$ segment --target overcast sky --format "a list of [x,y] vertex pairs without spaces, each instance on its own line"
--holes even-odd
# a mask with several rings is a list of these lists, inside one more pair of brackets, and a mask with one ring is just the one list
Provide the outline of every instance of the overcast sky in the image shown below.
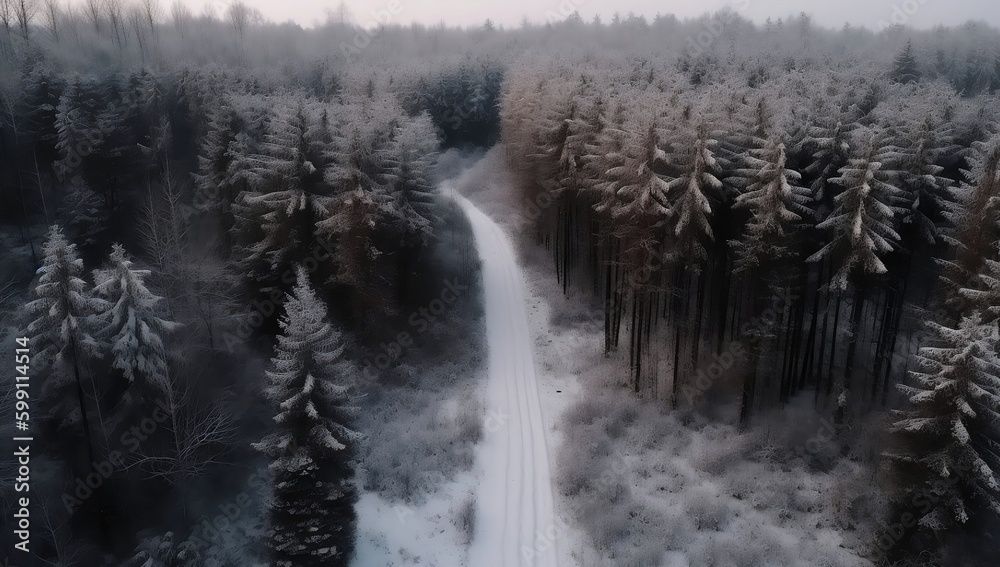
[[[985,20],[995,26],[1000,26],[1000,2],[996,0],[345,0],[355,20],[363,24],[381,18],[391,17],[391,22],[406,24],[414,21],[427,24],[477,25],[489,18],[499,25],[518,25],[525,16],[530,20],[542,21],[578,10],[588,21],[598,14],[608,20],[617,11],[624,16],[630,12],[643,15],[650,19],[658,13],[671,13],[683,18],[696,16],[728,5],[751,19],[762,21],[768,17],[784,17],[804,10],[812,14],[816,22],[826,26],[841,27],[845,22],[876,29],[895,20],[904,20],[907,25],[924,28],[939,24],[954,25],[973,19]],[[340,2],[335,0],[242,0],[247,4],[257,7],[268,19],[281,22],[291,19],[306,27],[325,19],[328,12],[335,11]],[[183,0],[197,13],[203,12],[207,4],[222,14],[230,0]],[[160,0],[166,8],[174,0]],[[68,0],[79,4],[84,0]]]

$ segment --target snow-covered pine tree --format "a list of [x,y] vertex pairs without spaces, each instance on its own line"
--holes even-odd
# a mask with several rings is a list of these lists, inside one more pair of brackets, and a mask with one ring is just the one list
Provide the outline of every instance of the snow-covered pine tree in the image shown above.
[[898,166],[901,171],[900,187],[908,193],[909,211],[903,222],[915,224],[920,234],[928,244],[934,244],[940,235],[934,220],[928,215],[939,214],[945,210],[944,198],[946,190],[952,182],[941,174],[946,170],[940,163],[944,157],[955,152],[956,147],[946,125],[939,124],[931,117],[926,117],[909,137],[905,147],[900,148],[902,158]]
[[123,563],[121,567],[202,567],[204,564],[195,543],[191,541],[175,542],[175,534],[169,531],[161,535],[144,538],[137,547],[134,555]]
[[976,288],[972,281],[976,274],[981,273],[984,261],[997,258],[996,242],[1000,236],[1000,226],[997,219],[1000,214],[1000,136],[994,136],[989,142],[975,142],[967,158],[970,168],[962,171],[968,181],[951,190],[955,202],[948,203],[947,219],[953,227],[943,232],[944,239],[955,248],[955,254],[951,260],[942,261],[942,282],[945,288],[944,295],[945,303],[962,313],[959,291],[964,288]]
[[671,211],[668,221],[668,231],[670,235],[670,256],[690,262],[700,262],[709,259],[704,243],[714,238],[710,221],[712,214],[710,196],[719,192],[724,186],[716,176],[719,169],[713,150],[718,144],[707,122],[702,121],[695,125],[684,125],[670,140],[666,159],[672,179],[666,185],[668,207]]
[[273,275],[283,273],[303,257],[311,248],[314,238],[313,224],[324,217],[325,209],[318,203],[333,190],[323,177],[326,164],[325,146],[329,141],[329,133],[312,106],[301,101],[296,105],[279,113],[272,122],[258,154],[242,154],[234,165],[239,177],[245,180],[248,188],[239,195],[235,209],[237,221],[235,228],[242,246],[243,257],[241,263],[247,273],[266,288],[274,284]]
[[622,132],[620,149],[606,158],[611,166],[604,173],[605,182],[613,184],[614,191],[611,202],[605,201],[596,207],[598,213],[608,212],[613,232],[622,244],[626,262],[633,269],[640,270],[650,262],[662,243],[660,231],[668,216],[667,196],[668,184],[657,171],[663,167],[666,156],[660,147],[656,123],[650,120],[633,123]]
[[1000,402],[1000,362],[995,351],[1000,338],[996,324],[985,324],[978,312],[963,318],[955,328],[931,322],[933,346],[922,347],[917,358],[919,370],[912,372],[913,385],[899,384],[898,388],[908,399],[908,409],[896,413],[897,419],[891,428],[896,438],[896,448],[887,454],[893,463],[900,490],[897,500],[904,507],[918,496],[934,494],[936,504],[929,510],[906,510],[921,516],[917,525],[936,534],[964,525],[977,511],[1000,515]]
[[82,176],[75,176],[64,184],[64,195],[58,210],[59,217],[64,219],[68,234],[86,248],[96,245],[101,239],[103,232],[107,230],[110,217],[110,213],[103,205],[101,197],[91,189]]
[[94,97],[92,85],[79,78],[69,82],[61,97],[56,110],[55,126],[57,134],[56,147],[61,157],[54,165],[59,179],[68,179],[82,172],[82,167],[100,145],[102,135],[97,125],[98,104]]
[[353,484],[350,460],[358,435],[349,429],[348,391],[349,369],[342,357],[344,347],[340,335],[327,320],[327,309],[311,289],[305,269],[298,267],[296,285],[284,304],[285,312],[280,321],[282,333],[277,340],[276,353],[266,374],[268,381],[264,394],[275,410],[274,430],[253,446],[271,459],[270,468],[273,474],[273,493],[270,512],[269,544],[275,567],[314,567],[346,566],[354,544],[356,489]]
[[207,117],[206,132],[201,143],[198,159],[198,170],[193,176],[195,183],[196,195],[194,203],[197,208],[203,210],[218,208],[228,211],[237,194],[234,185],[233,157],[229,146],[234,143],[239,132],[239,122],[237,113],[225,100],[216,106],[211,107]]
[[903,49],[895,59],[890,76],[893,81],[905,84],[917,82],[921,76],[913,48],[912,41],[908,41]]
[[93,443],[87,411],[88,403],[83,380],[83,365],[88,358],[99,356],[99,344],[91,335],[92,317],[105,307],[105,303],[92,297],[83,278],[84,266],[77,253],[76,246],[66,239],[61,228],[56,224],[50,231],[44,249],[44,258],[37,285],[34,290],[36,298],[24,307],[31,320],[26,329],[32,339],[34,371],[45,377],[42,386],[42,401],[48,406],[51,417],[58,426],[81,425],[91,458],[93,457]]
[[95,293],[106,301],[105,309],[98,315],[98,338],[107,342],[112,359],[112,367],[120,371],[124,380],[119,407],[124,410],[146,407],[157,399],[169,398],[170,393],[167,353],[164,337],[181,326],[162,318],[161,299],[147,288],[144,280],[150,275],[149,270],[135,269],[124,248],[118,244],[114,244],[107,268],[95,271]]
[[786,168],[787,159],[784,144],[777,143],[744,156],[743,163],[751,168],[737,170],[725,181],[742,189],[734,204],[734,208],[749,211],[752,216],[741,238],[732,244],[735,255],[734,267],[736,272],[744,272],[775,261],[788,255],[790,242],[786,231],[793,223],[811,215],[809,190],[797,185],[801,179],[801,174]]
[[896,230],[899,215],[905,214],[905,192],[896,186],[900,174],[894,168],[900,154],[874,131],[865,129],[864,142],[859,144],[861,151],[839,170],[839,176],[828,181],[843,188],[834,198],[836,209],[817,226],[830,234],[830,240],[823,248],[808,258],[808,262],[816,262],[831,255],[834,262],[834,272],[829,283],[834,289],[847,290],[857,276],[883,274],[887,270],[881,258],[899,244],[900,238]]
[[401,111],[397,105],[384,101],[366,101],[346,105],[341,111],[353,114],[350,125],[342,125],[336,131],[328,156],[329,162],[324,175],[333,192],[319,201],[321,206],[315,226],[317,234],[328,241],[336,243],[337,273],[333,280],[349,287],[361,299],[356,305],[365,316],[393,312],[391,302],[380,293],[380,286],[376,285],[378,259],[386,252],[380,246],[380,222],[384,219],[396,217],[395,202],[391,193],[391,166],[389,160],[393,146],[393,139],[400,122]]
[[582,157],[587,177],[594,181],[582,190],[594,203],[594,209],[602,220],[602,226],[609,229],[613,228],[612,216],[619,203],[618,198],[618,189],[623,181],[607,173],[612,170],[621,171],[627,160],[625,148],[628,137],[626,122],[626,107],[623,101],[612,98],[607,108],[607,115],[600,116],[602,127],[600,133],[586,155]]
[[982,310],[982,318],[987,322],[994,322],[1000,319],[1000,261],[989,259],[985,259],[979,274],[969,282],[969,286],[958,290],[959,294],[966,300],[965,310]]
[[833,206],[831,192],[835,192],[836,188],[830,189],[831,181],[849,161],[853,147],[852,133],[857,127],[856,123],[837,121],[830,124],[826,123],[829,117],[821,116],[816,119],[818,123],[807,128],[807,135],[802,142],[802,147],[812,151],[811,162],[803,169],[803,173],[811,177],[813,181],[810,186],[814,202],[820,205],[825,205],[817,211],[823,215],[827,208]]
[[386,160],[387,171],[386,178],[391,184],[390,193],[394,201],[393,217],[386,219],[392,227],[392,232],[404,243],[426,245],[434,239],[434,229],[439,217],[437,210],[437,191],[431,181],[431,171],[438,157],[438,139],[428,114],[422,114],[403,124],[397,131]]
[[570,131],[566,141],[566,149],[563,160],[565,163],[564,167],[570,172],[570,182],[577,192],[583,192],[598,180],[590,176],[591,172],[587,166],[588,158],[592,157],[598,149],[600,137],[605,125],[605,97],[598,93],[588,97],[584,94],[580,95],[578,105],[581,109],[578,115],[571,120]]
[[431,181],[432,169],[437,160],[439,139],[428,114],[424,113],[407,120],[398,128],[387,152],[385,161],[389,195],[393,202],[391,207],[387,209],[389,216],[379,220],[386,252],[395,257],[396,276],[395,281],[400,301],[406,301],[413,286],[409,283],[417,276],[422,253],[436,238],[435,230],[440,226],[440,204],[437,189]]

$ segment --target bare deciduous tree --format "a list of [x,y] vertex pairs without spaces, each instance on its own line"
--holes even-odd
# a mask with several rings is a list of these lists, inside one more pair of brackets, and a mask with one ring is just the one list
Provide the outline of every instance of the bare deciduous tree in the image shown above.
[[132,6],[128,8],[126,19],[127,17],[128,26],[131,28],[139,47],[141,60],[145,62],[148,55],[148,39],[149,31],[146,25],[145,14],[140,6]]
[[120,50],[124,49],[128,42],[128,30],[127,26],[124,0],[105,0],[105,9],[109,22],[113,29],[116,41]]
[[156,25],[159,19],[161,11],[159,0],[141,0],[140,4],[140,8],[144,18],[145,23],[148,27],[151,33],[155,34]]
[[9,36],[12,25],[14,21],[14,0],[0,0],[0,22]]
[[44,0],[43,5],[43,12],[44,24],[48,31],[53,41],[59,43],[60,22],[62,15],[61,5],[59,0]]
[[14,8],[16,21],[23,38],[26,42],[29,40],[30,28],[31,23],[37,13],[38,7],[36,0],[15,0]]
[[244,41],[246,30],[250,21],[250,8],[244,3],[240,1],[236,1],[231,4],[227,11],[227,16],[237,35],[241,47]]
[[175,28],[182,38],[186,37],[186,32],[193,17],[192,13],[188,7],[180,0],[175,0],[171,7],[171,16],[173,24]]
[[95,33],[100,33],[102,20],[104,16],[103,11],[102,0],[85,0],[83,7],[84,14],[94,28]]
[[153,447],[141,447],[125,464],[126,469],[137,467],[151,476],[163,478],[172,482],[203,475],[209,467],[227,463],[224,459],[237,440],[237,429],[234,415],[230,408],[234,396],[228,391],[209,400],[202,399],[187,390],[181,391],[172,384],[164,410],[170,414],[168,425],[172,446],[166,451],[158,451]]

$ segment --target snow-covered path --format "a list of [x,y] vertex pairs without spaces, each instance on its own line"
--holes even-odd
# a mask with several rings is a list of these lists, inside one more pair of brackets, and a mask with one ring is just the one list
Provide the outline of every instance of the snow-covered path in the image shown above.
[[553,500],[547,441],[533,359],[531,337],[526,310],[524,281],[509,239],[495,223],[465,198],[455,195],[471,224],[482,263],[489,356],[489,376],[487,389],[484,437],[479,456],[479,467],[482,477],[477,493],[475,534],[469,550],[469,567],[501,567],[522,566],[549,567],[558,565],[556,540],[559,530],[553,511]]

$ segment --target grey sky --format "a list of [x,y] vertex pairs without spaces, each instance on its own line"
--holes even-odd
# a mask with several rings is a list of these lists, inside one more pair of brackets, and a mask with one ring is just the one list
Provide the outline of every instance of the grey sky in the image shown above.
[[[560,17],[577,9],[588,21],[598,14],[607,21],[617,11],[624,15],[632,12],[652,18],[657,13],[672,13],[682,18],[693,17],[728,5],[750,18],[759,21],[769,17],[783,17],[803,11],[811,13],[818,24],[840,28],[844,23],[878,29],[882,22],[891,23],[894,17],[914,27],[925,28],[939,24],[950,25],[960,24],[972,19],[985,20],[995,26],[1000,26],[1000,4],[995,0],[677,0],[345,0],[355,19],[361,24],[390,16],[392,22],[406,24],[414,21],[426,24],[479,25],[488,18],[501,25],[518,25],[524,17],[534,21],[544,21],[549,17]],[[279,21],[293,20],[305,26],[325,20],[327,12],[336,10],[339,0],[242,0],[247,4],[257,7],[268,19]],[[225,10],[229,0],[183,0],[197,14],[210,5],[218,14]],[[173,0],[160,0],[167,7]],[[83,0],[68,0],[77,4]]]

